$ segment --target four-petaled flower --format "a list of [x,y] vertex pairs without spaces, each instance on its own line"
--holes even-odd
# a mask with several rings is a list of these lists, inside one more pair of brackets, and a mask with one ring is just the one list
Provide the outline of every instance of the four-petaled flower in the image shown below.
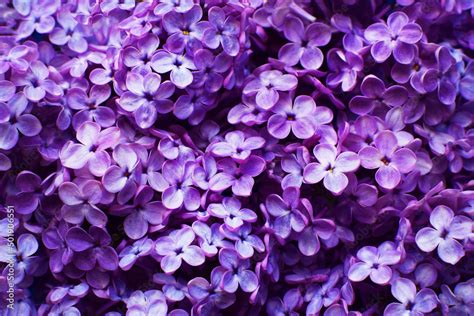
[[188,264],[192,266],[198,266],[204,263],[205,259],[203,251],[197,246],[192,244],[195,239],[195,234],[189,225],[180,229],[172,231],[170,234],[164,237],[160,237],[155,244],[155,249],[158,254],[164,257],[161,259],[160,266],[165,273],[170,274],[177,270],[181,265],[183,260]]
[[429,220],[431,224],[434,228],[429,227],[425,227],[418,231],[415,238],[417,246],[423,251],[430,252],[437,248],[438,255],[443,261],[455,265],[465,254],[464,246],[459,242],[473,235],[473,226],[472,222],[468,217],[461,215],[455,216],[453,211],[448,207],[443,205],[439,205],[431,212]]
[[345,173],[356,171],[360,164],[359,156],[355,153],[347,151],[338,154],[337,148],[329,144],[318,144],[313,151],[318,162],[310,163],[304,168],[303,178],[306,183],[319,183],[322,179],[326,189],[337,195],[341,194],[347,186],[349,182]]

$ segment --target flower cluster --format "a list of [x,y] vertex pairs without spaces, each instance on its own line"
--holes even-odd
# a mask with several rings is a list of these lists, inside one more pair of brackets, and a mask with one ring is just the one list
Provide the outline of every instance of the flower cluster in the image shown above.
[[[141,0],[6,0],[0,2],[0,205],[15,209],[15,309],[0,305],[2,315],[148,315],[152,316],[221,315],[474,315],[472,265],[474,246],[474,2],[464,0],[333,0],[244,0]],[[5,234],[10,221],[3,210],[0,214],[0,278],[1,300],[5,302],[10,245]]]

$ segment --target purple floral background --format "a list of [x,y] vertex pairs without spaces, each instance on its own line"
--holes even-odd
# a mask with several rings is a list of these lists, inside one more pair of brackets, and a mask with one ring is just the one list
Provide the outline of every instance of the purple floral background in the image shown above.
[[[0,0],[0,205],[0,269],[0,315],[104,315],[108,316],[265,315],[322,315],[326,316],[363,315],[474,315],[474,148],[474,2],[470,0],[227,0]],[[8,235],[7,205],[15,210],[14,230],[15,292],[14,310],[7,307]]]

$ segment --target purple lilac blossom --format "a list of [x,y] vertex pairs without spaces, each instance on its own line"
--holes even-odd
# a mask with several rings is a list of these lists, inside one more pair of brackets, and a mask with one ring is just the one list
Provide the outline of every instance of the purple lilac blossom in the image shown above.
[[[221,315],[313,315],[336,316],[381,315],[474,315],[474,280],[471,275],[474,246],[474,2],[467,0],[407,0],[383,1],[345,0],[203,1],[185,0],[0,0],[0,270],[0,315],[208,316]],[[12,285],[15,291],[13,310],[8,306]]]

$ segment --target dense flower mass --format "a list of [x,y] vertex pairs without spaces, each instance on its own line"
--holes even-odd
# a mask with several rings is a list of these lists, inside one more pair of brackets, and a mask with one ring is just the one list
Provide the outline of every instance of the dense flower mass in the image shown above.
[[[364,315],[474,315],[473,232],[474,202],[474,2],[470,0],[228,0],[0,0],[0,269],[0,314],[5,316],[80,315],[130,316],[297,315],[351,316]],[[14,302],[8,305],[9,289],[14,288]],[[14,265],[14,279],[7,274]]]

